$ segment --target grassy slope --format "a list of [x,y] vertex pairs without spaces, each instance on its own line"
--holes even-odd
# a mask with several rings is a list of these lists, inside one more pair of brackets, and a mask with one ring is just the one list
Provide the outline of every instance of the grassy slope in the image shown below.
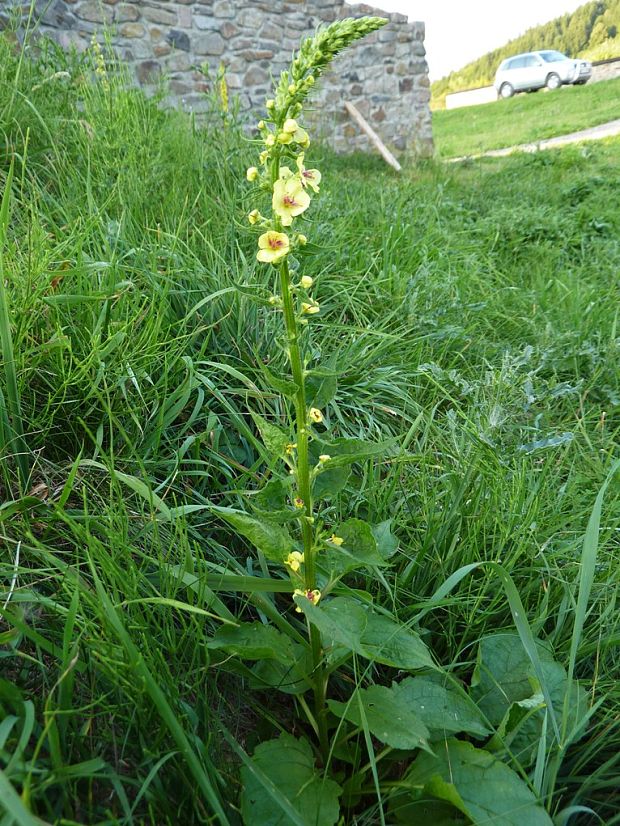
[[612,120],[620,117],[620,79],[616,79],[578,87],[565,87],[553,93],[521,94],[511,99],[470,107],[433,113],[433,127],[437,150],[442,158],[476,153],[565,134]]
[[[233,289],[238,282],[269,283],[269,273],[253,265],[254,242],[240,223],[249,203],[244,174],[252,149],[229,130],[197,135],[184,119],[160,114],[137,95],[72,81],[32,91],[42,78],[25,67],[19,86],[23,94],[1,110],[0,131],[21,155],[27,127],[32,127],[28,162],[17,170],[6,270],[33,483],[42,485],[59,507],[42,506],[30,521],[7,509],[1,512],[0,588],[11,581],[17,542],[22,542],[18,587],[0,631],[0,717],[14,712],[18,719],[0,755],[0,770],[7,770],[7,753],[35,757],[36,771],[29,779],[19,758],[9,768],[15,788],[27,786],[34,810],[52,822],[169,824],[201,822],[210,796],[234,802],[238,782],[230,751],[218,734],[223,723],[248,751],[289,714],[211,662],[205,646],[214,624],[191,607],[249,618],[257,615],[244,599],[219,601],[195,575],[209,559],[235,571],[256,563],[253,553],[199,510],[168,523],[114,468],[150,484],[171,507],[232,500],[236,489],[255,486],[263,470],[246,414],[248,399],[257,409],[273,409],[256,361],[281,355],[272,345],[279,319]],[[370,521],[393,517],[402,548],[382,598],[405,619],[460,565],[499,557],[516,580],[533,627],[567,660],[580,542],[593,501],[618,448],[620,434],[617,320],[620,215],[616,203],[620,143],[613,144],[446,170],[432,167],[396,178],[373,158],[311,157],[324,172],[323,194],[309,235],[323,242],[305,261],[306,272],[317,277],[322,346],[343,368],[338,396],[330,411],[344,432],[377,437],[395,433],[411,453],[406,464],[360,470],[337,509],[353,516],[366,499]],[[618,698],[617,531],[620,501],[617,487],[607,493],[592,610],[578,657],[578,673],[604,702],[586,738],[567,758],[552,809],[578,802],[592,806],[607,824],[618,823]],[[512,624],[510,614],[493,575],[478,573],[464,581],[447,604],[424,618],[426,638],[440,660],[469,675],[473,648],[482,634]],[[10,446],[0,460],[3,500],[17,496]],[[1,101],[10,100],[14,65],[5,53],[0,61]],[[350,823],[379,823],[371,796]],[[104,467],[82,465],[73,478],[71,467],[79,455]],[[180,753],[194,752],[193,775]],[[34,704],[32,723],[22,702]]]

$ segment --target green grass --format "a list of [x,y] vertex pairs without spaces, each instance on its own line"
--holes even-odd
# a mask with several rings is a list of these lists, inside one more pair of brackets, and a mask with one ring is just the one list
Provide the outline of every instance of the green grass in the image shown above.
[[[244,172],[256,153],[232,124],[200,131],[180,114],[164,113],[112,77],[109,90],[55,53],[18,68],[10,49],[0,40],[0,188],[4,189],[11,154],[16,157],[11,214],[2,258],[29,479],[23,496],[4,375],[0,373],[0,788],[16,790],[0,800],[18,823],[30,823],[28,809],[57,824],[169,824],[206,822],[217,809],[238,824],[239,756],[295,719],[294,705],[249,689],[244,668],[211,659],[206,643],[222,620],[287,614],[287,597],[263,593],[221,597],[204,572],[261,573],[254,551],[210,516],[206,504],[234,504],[239,489],[258,487],[266,472],[247,408],[274,410],[275,401],[264,381],[261,363],[281,364],[279,320],[238,285],[271,287],[269,271],[254,265],[255,242],[242,217],[250,204]],[[600,145],[463,165],[412,167],[398,178],[372,156],[341,157],[312,146],[307,155],[323,172],[322,188],[305,268],[315,279],[323,313],[316,322],[322,349],[340,373],[338,395],[327,412],[341,433],[378,439],[394,434],[405,451],[399,461],[359,467],[330,517],[392,518],[401,548],[380,589],[362,573],[355,581],[406,622],[425,610],[419,629],[438,660],[469,680],[477,643],[484,634],[514,626],[510,609],[493,570],[479,567],[431,611],[427,601],[452,573],[467,564],[499,560],[516,584],[530,624],[566,667],[575,656],[575,674],[598,707],[584,739],[566,754],[547,807],[551,813],[584,805],[610,826],[620,822],[617,784],[620,738],[618,567],[619,487],[606,490],[587,621],[576,651],[572,639],[583,539],[598,492],[618,454],[620,428],[618,349],[620,140]],[[346,814],[355,825],[381,822],[372,790]],[[611,86],[599,86],[497,104],[500,109],[565,100]],[[36,88],[61,67],[72,75]],[[600,822],[583,812],[570,825]]]
[[620,78],[582,86],[563,87],[555,92],[540,91],[534,94],[520,94],[510,99],[464,108],[433,112],[433,129],[437,152],[443,158],[475,154],[489,150],[526,143],[566,134],[620,118]]

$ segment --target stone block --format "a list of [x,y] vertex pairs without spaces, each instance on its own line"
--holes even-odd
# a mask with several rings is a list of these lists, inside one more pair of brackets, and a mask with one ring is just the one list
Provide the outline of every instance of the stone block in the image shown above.
[[135,6],[128,3],[124,3],[117,6],[114,10],[114,22],[134,22],[138,20],[140,15],[138,10]]
[[231,19],[235,17],[235,10],[233,4],[228,0],[219,0],[213,4],[213,13],[216,18],[226,18]]
[[166,35],[166,41],[172,46],[177,49],[188,52],[190,51],[190,38],[187,33],[176,29],[171,29]]
[[246,87],[250,87],[268,83],[269,81],[269,74],[263,69],[257,66],[251,66],[245,74],[243,80],[243,82]]
[[224,52],[226,43],[219,33],[213,32],[208,34],[202,35],[194,38],[193,48],[197,55],[209,55],[220,56]]
[[76,7],[75,15],[82,20],[94,23],[103,24],[110,24],[113,20],[113,11],[111,8],[102,6],[97,0],[88,0]]
[[166,56],[171,53],[171,47],[166,44],[155,44],[153,47],[153,52],[154,56],[158,58]]
[[145,27],[140,23],[132,22],[128,22],[119,27],[119,33],[122,37],[131,38],[142,38],[146,33]]
[[140,84],[151,83],[155,82],[161,74],[161,68],[159,62],[154,60],[147,60],[140,63],[136,66],[136,72],[138,80]]
[[175,25],[177,22],[177,16],[176,11],[171,8],[151,7],[144,7],[142,12],[144,19],[150,22],[168,25]]

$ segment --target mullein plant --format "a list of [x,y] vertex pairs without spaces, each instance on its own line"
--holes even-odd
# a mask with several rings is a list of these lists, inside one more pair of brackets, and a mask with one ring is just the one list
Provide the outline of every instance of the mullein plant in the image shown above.
[[[294,720],[297,737],[285,732],[278,721],[279,737],[258,744],[251,758],[230,738],[242,761],[241,813],[245,824],[312,824],[324,826],[351,821],[367,794],[379,801],[381,822],[386,797],[393,822],[435,822],[463,814],[468,820],[512,824],[511,812],[532,826],[551,826],[551,820],[537,799],[541,789],[524,778],[523,765],[516,759],[516,772],[494,754],[511,754],[504,742],[520,735],[529,758],[542,754],[537,742],[544,731],[547,751],[554,746],[555,720],[535,642],[521,619],[518,635],[485,638],[468,691],[454,674],[439,667],[417,632],[374,603],[372,594],[347,586],[346,574],[363,572],[386,585],[382,570],[399,548],[389,521],[374,526],[356,517],[334,525],[334,501],[345,492],[352,465],[394,451],[394,443],[373,443],[330,433],[326,408],[337,389],[333,370],[315,366],[310,327],[320,311],[312,276],[299,272],[307,240],[301,224],[321,186],[321,173],[307,161],[310,138],[302,123],[303,103],[326,66],[340,50],[388,22],[380,17],[339,20],[303,43],[289,70],[283,72],[258,127],[261,147],[257,164],[246,171],[254,195],[269,203],[264,215],[253,203],[247,218],[257,233],[257,261],[271,268],[278,288],[263,303],[281,314],[289,375],[280,375],[262,365],[270,390],[280,396],[282,416],[277,424],[252,411],[272,477],[259,490],[246,492],[247,509],[211,505],[213,512],[254,545],[261,557],[262,577],[213,571],[206,582],[218,590],[246,591],[263,621],[222,624],[208,643],[214,663],[244,677],[249,687],[292,696],[313,734],[315,747],[303,734],[304,723]],[[491,689],[508,673],[503,658],[512,657],[521,640],[528,653],[518,663],[523,696],[496,698]],[[433,609],[469,571],[470,567],[452,575],[418,617]],[[515,586],[504,585],[516,618],[524,614]],[[386,671],[400,680],[389,685],[371,683],[371,676],[385,680]],[[572,696],[570,706],[583,710],[581,689]],[[283,604],[264,595],[269,592],[285,595]],[[523,701],[527,714],[515,711],[514,701]],[[504,582],[510,578],[492,562]],[[471,739],[490,743],[474,747]],[[510,728],[527,723],[527,731]]]

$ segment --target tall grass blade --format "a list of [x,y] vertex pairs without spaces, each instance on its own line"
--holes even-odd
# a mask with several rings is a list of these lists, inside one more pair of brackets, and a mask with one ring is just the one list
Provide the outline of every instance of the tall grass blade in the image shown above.
[[13,342],[5,283],[4,249],[8,231],[11,189],[15,162],[12,159],[7,178],[0,208],[0,343],[6,388],[6,401],[13,438],[6,439],[4,444],[0,444],[0,450],[15,454],[16,458],[21,492],[25,491],[29,476],[29,469],[27,457],[27,449],[23,436],[23,428],[20,398],[15,365]]

